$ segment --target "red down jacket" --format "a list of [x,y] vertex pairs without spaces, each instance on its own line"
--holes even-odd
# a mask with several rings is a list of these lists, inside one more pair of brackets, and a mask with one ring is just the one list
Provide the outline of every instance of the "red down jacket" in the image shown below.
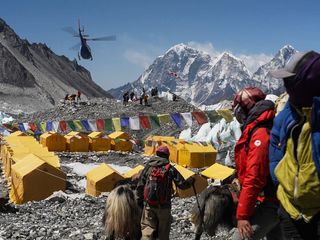
[[241,186],[241,190],[237,210],[237,220],[249,220],[254,213],[255,206],[258,201],[264,202],[266,197],[260,196],[266,186],[270,178],[269,169],[269,160],[268,156],[269,140],[269,129],[261,127],[256,129],[251,136],[250,142],[248,143],[249,134],[259,122],[270,120],[274,118],[275,114],[271,102],[266,100],[262,100],[255,105],[250,111],[246,123],[243,128],[242,134],[235,147],[235,160],[238,176]]

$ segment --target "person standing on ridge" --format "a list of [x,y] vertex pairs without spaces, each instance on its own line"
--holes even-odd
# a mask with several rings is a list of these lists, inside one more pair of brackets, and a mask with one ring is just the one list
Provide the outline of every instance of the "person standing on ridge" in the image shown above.
[[77,94],[77,102],[81,101],[81,93],[78,89]]
[[130,93],[130,100],[133,101],[135,94],[133,91]]

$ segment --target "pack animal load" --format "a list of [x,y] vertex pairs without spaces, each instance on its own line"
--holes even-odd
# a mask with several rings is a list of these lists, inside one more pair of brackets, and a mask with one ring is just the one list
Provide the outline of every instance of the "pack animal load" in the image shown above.
[[168,165],[158,166],[154,166],[150,167],[150,173],[145,186],[144,191],[144,199],[149,205],[154,206],[160,206],[168,204],[170,201],[171,196],[169,195],[171,194],[170,183],[171,180],[169,176],[169,170],[171,166],[170,164],[166,164]]

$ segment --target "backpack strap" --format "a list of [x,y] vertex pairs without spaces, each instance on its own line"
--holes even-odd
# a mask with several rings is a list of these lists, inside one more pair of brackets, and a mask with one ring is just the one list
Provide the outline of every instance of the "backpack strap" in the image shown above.
[[245,148],[246,154],[248,154],[249,146],[249,144],[251,140],[253,134],[260,128],[266,128],[266,129],[268,133],[269,134],[272,128],[273,124],[273,119],[269,119],[271,120],[267,120],[259,122],[258,122],[248,134],[248,137],[245,143]]
[[165,170],[168,171],[171,166],[171,164],[169,162],[166,166],[165,164]]

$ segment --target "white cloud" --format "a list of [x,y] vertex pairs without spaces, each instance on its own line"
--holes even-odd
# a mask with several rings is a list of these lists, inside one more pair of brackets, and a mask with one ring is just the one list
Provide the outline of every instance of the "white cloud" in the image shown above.
[[128,61],[139,66],[144,68],[145,69],[151,64],[154,59],[153,58],[153,57],[144,52],[140,52],[135,50],[127,50],[126,52],[125,50],[124,56]]
[[221,53],[218,51],[213,47],[212,43],[208,42],[202,43],[191,41],[192,42],[188,42],[187,45],[196,49],[207,53],[212,56],[217,56]]
[[247,55],[243,54],[236,56],[243,60],[250,72],[254,73],[258,68],[266,63],[272,59],[274,57],[271,55],[266,55],[268,54],[260,53],[262,54],[257,54]]

